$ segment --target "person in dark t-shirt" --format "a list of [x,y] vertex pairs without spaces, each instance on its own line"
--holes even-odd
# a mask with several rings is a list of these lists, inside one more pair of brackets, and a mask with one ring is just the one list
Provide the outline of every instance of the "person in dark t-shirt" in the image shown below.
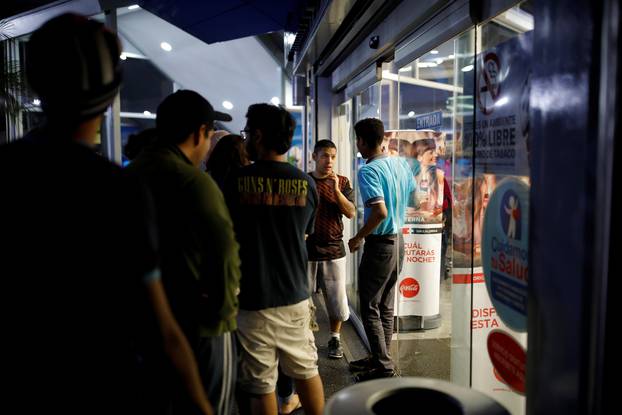
[[321,414],[324,406],[323,386],[317,369],[317,351],[309,324],[309,287],[306,273],[307,257],[305,234],[311,233],[318,198],[313,181],[308,175],[286,162],[285,154],[291,145],[295,123],[293,117],[283,108],[267,104],[255,104],[248,108],[246,129],[248,155],[255,163],[240,169],[226,182],[225,193],[240,246],[240,256],[242,263],[242,275],[240,285],[240,310],[238,318],[238,338],[241,346],[240,385],[243,391],[251,395],[251,406],[254,413],[277,413],[275,389],[279,364],[284,374],[294,379],[306,414]]
[[347,177],[336,174],[333,168],[337,153],[337,148],[331,140],[321,140],[316,143],[312,157],[315,162],[315,170],[310,173],[316,184],[320,199],[318,211],[316,218],[315,231],[307,240],[307,246],[309,257],[308,274],[312,291],[319,285],[322,289],[330,321],[330,339],[328,345],[328,358],[343,358],[343,352],[340,341],[340,334],[342,322],[349,319],[349,310],[346,291],[346,254],[343,240],[343,228],[342,215],[351,218],[355,215],[354,197],[353,190]]
[[4,407],[20,413],[108,414],[158,413],[144,406],[152,395],[144,385],[137,347],[139,326],[153,323],[159,347],[163,349],[202,414],[213,412],[203,392],[192,352],[170,310],[162,286],[148,194],[116,166],[93,151],[103,113],[118,93],[121,81],[120,45],[116,36],[99,23],[74,14],[63,14],[48,21],[32,35],[28,43],[26,72],[30,85],[41,101],[48,123],[23,138],[0,148],[0,192],[4,200],[0,205],[0,250],[2,257],[0,264],[0,305],[3,333],[1,368]]

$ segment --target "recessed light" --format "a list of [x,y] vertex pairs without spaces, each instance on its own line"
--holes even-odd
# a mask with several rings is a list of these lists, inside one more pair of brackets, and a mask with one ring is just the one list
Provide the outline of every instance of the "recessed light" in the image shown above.
[[222,102],[222,106],[226,109],[229,110],[233,109],[233,104],[229,101],[226,100]]
[[462,71],[465,72],[468,72],[474,69],[474,65],[468,65],[464,67],[460,70]]
[[38,99],[34,99],[33,102],[33,103],[35,106],[39,106],[41,103],[42,102]]
[[151,112],[146,110],[142,112],[144,113],[143,114],[146,116],[150,116],[151,114]]
[[409,119],[410,118],[414,117],[415,113],[414,111],[410,111],[408,114]]
[[167,42],[161,42],[160,47],[164,50],[168,52],[172,50],[172,46]]
[[121,60],[125,60],[127,59],[127,55],[125,53],[121,53],[120,58]]
[[439,51],[437,50],[432,50],[431,49],[430,54],[434,54],[434,55],[439,53]]
[[275,105],[279,105],[280,104],[280,100],[277,96],[271,98],[271,103]]
[[136,4],[128,6],[129,11],[130,10],[134,10],[140,8],[140,6]]

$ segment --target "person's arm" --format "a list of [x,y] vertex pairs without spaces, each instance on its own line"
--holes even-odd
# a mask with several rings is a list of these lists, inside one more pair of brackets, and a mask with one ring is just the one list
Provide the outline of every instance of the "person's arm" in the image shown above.
[[388,212],[384,202],[380,201],[371,205],[370,209],[371,209],[368,219],[360,230],[353,238],[349,240],[348,245],[351,253],[358,250],[362,244],[365,237],[369,235],[379,224],[387,218]]
[[159,279],[146,283],[147,294],[162,336],[164,349],[166,353],[185,385],[188,392],[196,406],[200,409],[203,414],[209,415],[213,415],[213,410],[207,398],[203,388],[195,359],[191,347],[174,317],[170,308],[164,289]]
[[[342,192],[340,184],[339,177],[333,172],[330,176],[336,186],[334,186],[336,198],[336,202],[342,214],[346,216],[349,219],[353,218],[355,214],[355,206],[353,202]],[[351,193],[351,188],[347,182],[346,185],[346,189],[350,188],[349,189]],[[347,178],[344,179],[347,181]]]
[[233,223],[222,193],[211,177],[204,175],[205,180],[196,183],[198,199],[193,202],[195,207],[198,220],[197,225],[197,234],[201,241],[204,257],[201,268],[201,283],[207,296],[201,310],[201,320],[208,331],[216,329],[224,323],[226,331],[235,329],[235,317],[238,311],[238,297],[241,272],[240,268],[241,264],[239,257],[239,245],[235,237]]

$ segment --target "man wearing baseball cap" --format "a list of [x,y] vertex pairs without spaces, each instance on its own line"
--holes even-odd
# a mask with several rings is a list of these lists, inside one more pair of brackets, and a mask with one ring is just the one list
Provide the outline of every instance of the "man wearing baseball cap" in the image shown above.
[[175,316],[195,350],[206,391],[218,414],[230,414],[236,371],[233,332],[236,328],[240,272],[239,247],[235,239],[232,222],[222,194],[213,179],[199,168],[209,149],[214,131],[214,121],[231,121],[230,115],[215,111],[209,102],[195,91],[180,90],[165,98],[157,109],[156,124],[158,139],[155,145],[145,149],[127,169],[146,183],[153,196],[161,246],[161,265],[164,285]]
[[121,82],[120,50],[118,38],[99,23],[74,14],[64,14],[50,20],[32,34],[27,46],[27,79],[40,100],[47,119],[45,125],[13,143],[0,148],[0,191],[6,203],[0,204],[1,229],[0,235],[3,348],[1,363],[5,396],[2,404],[23,413],[106,414],[158,413],[141,406],[148,402],[152,409],[150,389],[144,387],[136,346],[140,338],[137,328],[153,322],[157,344],[168,356],[165,361],[172,363],[196,406],[205,414],[213,413],[201,385],[192,351],[170,311],[162,285],[147,195],[116,166],[97,154],[94,149],[103,113],[118,93]]

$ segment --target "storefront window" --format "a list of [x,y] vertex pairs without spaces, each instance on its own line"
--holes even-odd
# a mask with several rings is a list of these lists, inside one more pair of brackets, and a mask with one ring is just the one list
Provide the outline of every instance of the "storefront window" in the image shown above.
[[397,128],[388,130],[389,146],[410,161],[418,188],[409,204],[405,228],[405,261],[396,286],[397,323],[393,355],[402,375],[436,377],[474,388],[492,396],[515,414],[525,413],[525,391],[527,251],[529,176],[529,91],[533,20],[526,2],[503,13],[494,19],[436,47],[397,70],[399,96]]

